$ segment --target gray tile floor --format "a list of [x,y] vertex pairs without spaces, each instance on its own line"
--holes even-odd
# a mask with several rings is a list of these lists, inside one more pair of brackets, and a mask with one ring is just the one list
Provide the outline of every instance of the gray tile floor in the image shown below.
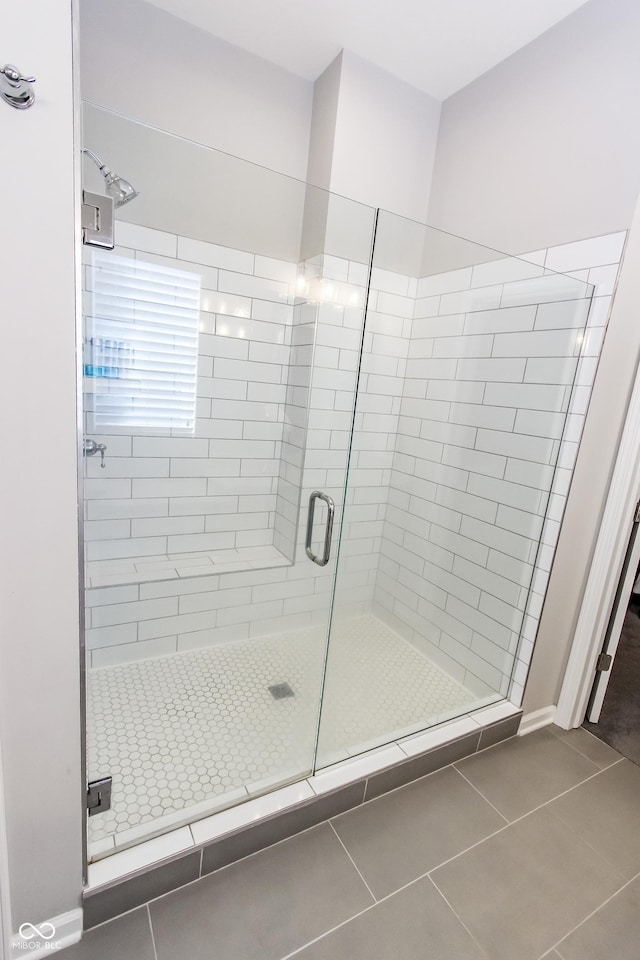
[[640,956],[640,769],[583,730],[567,732],[551,727],[488,749],[221,870],[90,931],[80,944],[64,952],[64,960],[275,960],[296,956],[300,960],[612,960],[637,960]]

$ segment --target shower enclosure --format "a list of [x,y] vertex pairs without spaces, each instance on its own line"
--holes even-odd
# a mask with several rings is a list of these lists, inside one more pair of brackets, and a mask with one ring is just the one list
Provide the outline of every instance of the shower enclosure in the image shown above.
[[[522,631],[525,615],[533,616],[530,587],[545,547],[544,524],[582,344],[592,288],[581,280],[554,273],[538,262],[502,254],[384,211],[376,210],[86,104],[83,121],[84,145],[128,177],[139,194],[117,211],[115,250],[83,249],[83,469],[88,780],[112,777],[111,809],[89,817],[89,856],[95,859],[379,747],[509,697],[518,702],[532,647]],[[98,170],[86,163],[85,187],[104,193]]]

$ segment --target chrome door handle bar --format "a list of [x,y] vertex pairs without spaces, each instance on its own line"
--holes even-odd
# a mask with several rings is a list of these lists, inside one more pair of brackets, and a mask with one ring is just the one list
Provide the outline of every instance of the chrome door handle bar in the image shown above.
[[[333,499],[328,495],[316,490],[311,493],[309,500],[306,534],[305,548],[306,554],[313,562],[320,566],[324,566],[329,562],[335,507]],[[313,531],[315,504],[318,499],[323,500],[327,506],[327,517],[325,533],[323,554],[321,558],[313,553],[311,546]]]

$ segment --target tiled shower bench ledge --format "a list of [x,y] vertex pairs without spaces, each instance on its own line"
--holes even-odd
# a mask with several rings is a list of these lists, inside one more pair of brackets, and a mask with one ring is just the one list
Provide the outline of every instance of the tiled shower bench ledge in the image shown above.
[[89,883],[83,898],[85,930],[94,926],[326,820],[515,735],[520,725],[522,711],[506,700],[424,733],[410,737],[322,771],[314,776],[120,852],[89,866]]
[[227,573],[234,573],[292,566],[292,562],[274,546],[266,545],[213,551],[193,551],[186,553],[136,557],[127,557],[119,559],[87,561],[85,565],[85,585],[89,588],[195,578]]

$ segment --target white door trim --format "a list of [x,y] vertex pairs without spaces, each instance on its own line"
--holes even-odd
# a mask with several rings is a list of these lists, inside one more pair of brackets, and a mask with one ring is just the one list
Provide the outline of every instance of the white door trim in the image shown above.
[[569,729],[580,725],[584,718],[595,675],[597,658],[602,648],[631,532],[636,504],[640,496],[640,377],[636,368],[636,377],[611,481],[572,646],[557,706],[555,721],[559,726]]
[[621,635],[633,587],[636,577],[636,572],[640,558],[640,531],[637,524],[634,524],[626,556],[625,563],[614,601],[614,605],[608,626],[603,651],[613,659],[611,665],[608,669],[597,673],[590,698],[586,719],[594,724],[598,722],[611,676],[613,662],[615,658]]

